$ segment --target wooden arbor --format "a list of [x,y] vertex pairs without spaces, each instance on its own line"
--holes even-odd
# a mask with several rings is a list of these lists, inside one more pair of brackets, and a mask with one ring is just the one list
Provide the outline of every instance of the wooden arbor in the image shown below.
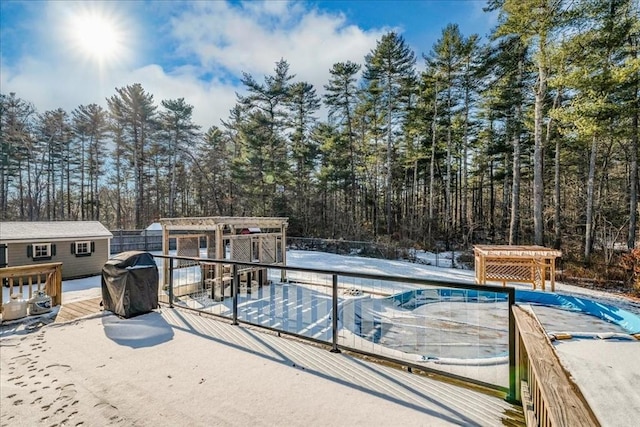
[[547,271],[549,273],[551,286],[551,290],[555,291],[555,260],[563,254],[559,251],[539,246],[484,245],[474,246],[476,284],[484,284],[488,281],[499,281],[505,286],[507,281],[514,282],[531,283],[535,290],[538,286],[545,291]]
[[[289,218],[275,217],[193,217],[191,218],[160,218],[163,234],[163,255],[169,255],[169,249],[174,247],[178,256],[199,258],[204,257],[219,260],[228,260],[251,263],[259,262],[263,264],[286,265],[286,230]],[[203,279],[212,281],[222,285],[230,281],[229,273],[223,263],[213,263],[203,266]],[[260,285],[267,281],[265,269],[246,267],[243,273],[249,282],[252,276],[259,279]]]

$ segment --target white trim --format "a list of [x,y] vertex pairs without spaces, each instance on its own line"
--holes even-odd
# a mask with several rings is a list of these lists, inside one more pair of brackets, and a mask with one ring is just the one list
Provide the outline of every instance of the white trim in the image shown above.
[[[84,255],[91,254],[91,241],[76,241],[75,243],[74,241],[75,249],[75,255]],[[85,251],[80,252],[79,249],[79,245],[84,245],[86,249]]]
[[11,244],[27,244],[40,242],[44,241],[51,242],[69,242],[84,241],[86,240],[91,241],[102,240],[107,239],[111,241],[112,237],[100,236],[70,236],[72,237],[58,238],[52,238],[54,239],[43,237],[28,239],[15,240],[7,239],[0,239],[0,243]]
[[[43,258],[51,258],[52,256],[52,245],[53,244],[49,243],[37,242],[39,243],[32,243],[32,258],[33,260],[37,260]],[[46,254],[37,255],[37,252],[36,247],[46,247]]]

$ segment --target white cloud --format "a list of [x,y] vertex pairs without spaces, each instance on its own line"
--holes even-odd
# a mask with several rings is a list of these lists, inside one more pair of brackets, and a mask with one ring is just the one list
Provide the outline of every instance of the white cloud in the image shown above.
[[219,2],[198,3],[193,10],[185,12],[173,20],[172,24],[174,33],[179,41],[178,54],[196,55],[204,68],[215,69],[221,67],[238,76],[245,71],[257,77],[272,73],[276,61],[283,58],[291,65],[290,71],[297,76],[297,80],[305,80],[315,85],[318,92],[327,83],[330,69],[335,62],[350,60],[362,63],[365,56],[374,46],[385,30],[367,31],[347,23],[343,15],[332,15],[313,9],[303,9],[299,3],[279,2],[256,3],[252,2],[235,6]]
[[[329,70],[335,62],[350,60],[362,63],[366,54],[373,48],[385,29],[367,31],[348,23],[343,15],[322,12],[298,2],[250,2],[233,5],[223,2],[176,3],[167,38],[177,44],[173,52],[163,52],[171,57],[170,65],[160,66],[162,59],[147,58],[137,50],[128,59],[100,68],[73,52],[55,34],[60,31],[64,17],[69,17],[73,3],[53,2],[28,27],[33,28],[34,46],[9,62],[4,54],[0,66],[0,88],[3,93],[15,92],[18,97],[34,103],[39,112],[61,107],[70,112],[81,104],[96,103],[106,107],[106,98],[114,95],[116,88],[139,82],[159,102],[163,99],[183,97],[194,106],[194,119],[204,130],[226,118],[235,101],[235,91],[242,92],[238,81],[243,71],[250,73],[260,82],[264,74],[272,74],[276,61],[283,58],[289,62],[291,73],[296,75],[296,80],[311,82],[320,94],[329,78]],[[137,17],[131,8],[124,8],[119,14],[128,13],[126,24],[137,29],[133,36],[145,38],[144,17]],[[112,9],[122,2],[110,4],[109,17],[117,17],[118,11]]]

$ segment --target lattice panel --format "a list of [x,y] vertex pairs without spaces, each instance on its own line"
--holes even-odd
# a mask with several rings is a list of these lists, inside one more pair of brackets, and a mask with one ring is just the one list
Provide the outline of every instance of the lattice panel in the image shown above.
[[232,250],[231,259],[235,261],[242,261],[251,262],[251,237],[245,238],[239,238],[235,239],[232,245]]
[[272,263],[276,262],[276,236],[260,236],[261,248],[261,257],[260,261],[264,263]]
[[216,235],[212,233],[206,235],[207,247],[207,257],[210,258],[216,258]]
[[[199,257],[199,237],[176,237],[177,244],[176,246],[177,250],[177,256],[192,257]],[[180,267],[184,266],[193,265],[193,262],[184,260],[179,260],[178,265]]]
[[539,269],[529,261],[510,260],[508,263],[499,263],[487,262],[485,275],[488,279],[508,281],[534,281],[535,277],[531,276],[540,276]]

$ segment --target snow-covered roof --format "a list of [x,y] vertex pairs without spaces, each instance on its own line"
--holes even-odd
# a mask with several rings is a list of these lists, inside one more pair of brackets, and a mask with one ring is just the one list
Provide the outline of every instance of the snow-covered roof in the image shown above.
[[42,240],[57,241],[61,240],[99,238],[112,238],[113,234],[98,221],[37,221],[33,222],[0,222],[0,242],[13,242]]
[[154,222],[147,227],[146,230],[151,231],[160,231],[162,230],[162,226],[160,223],[156,222]]

